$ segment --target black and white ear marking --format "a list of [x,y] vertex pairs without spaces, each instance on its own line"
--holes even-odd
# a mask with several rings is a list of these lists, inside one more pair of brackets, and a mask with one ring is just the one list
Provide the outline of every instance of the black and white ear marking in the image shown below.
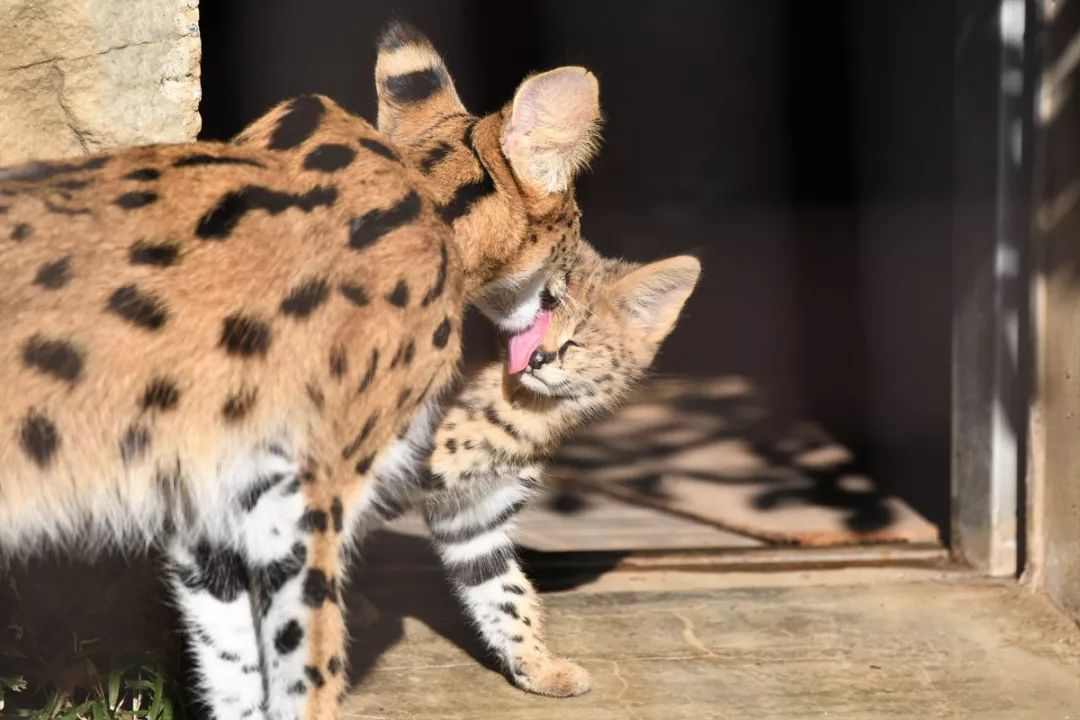
[[392,22],[379,39],[375,76],[378,99],[378,130],[396,143],[407,144],[419,134],[444,117],[465,112],[444,62],[426,37],[414,28],[404,23]]

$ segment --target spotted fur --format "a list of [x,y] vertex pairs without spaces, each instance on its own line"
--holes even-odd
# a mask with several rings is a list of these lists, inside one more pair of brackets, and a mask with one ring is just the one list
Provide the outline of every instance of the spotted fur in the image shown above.
[[[471,299],[505,330],[521,329],[536,315],[541,287],[562,296],[569,259],[579,239],[573,190],[538,183],[533,167],[540,154],[503,149],[506,137],[562,131],[567,162],[590,150],[596,120],[595,79],[583,71],[570,71],[575,93],[558,102],[565,83],[525,81],[508,107],[480,119],[464,111],[443,62],[419,33],[395,25],[381,41],[377,74],[380,129],[346,112],[328,98],[311,94],[280,104],[243,131],[234,142],[136,148],[85,159],[25,165],[0,171],[6,213],[0,216],[0,376],[12,393],[0,409],[0,559],[25,554],[50,544],[81,548],[145,546],[163,539],[170,557],[173,588],[196,647],[204,696],[214,718],[331,718],[345,683],[341,592],[344,525],[373,474],[415,461],[407,443],[428,445],[441,394],[457,373],[463,306]],[[520,99],[552,105],[543,117],[514,114]],[[427,163],[432,146],[451,148],[439,163]]]

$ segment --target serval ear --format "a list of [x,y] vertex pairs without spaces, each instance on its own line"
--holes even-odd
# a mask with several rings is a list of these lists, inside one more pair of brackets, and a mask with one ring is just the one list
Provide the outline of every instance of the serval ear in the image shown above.
[[378,130],[396,143],[405,144],[446,116],[465,112],[443,60],[426,37],[410,25],[394,21],[388,25],[379,40],[375,76],[378,99]]
[[519,86],[507,116],[502,134],[502,149],[519,178],[532,186],[541,194],[563,191],[568,188],[573,178],[592,158],[598,148],[600,113],[598,80],[583,67],[563,67],[528,78]]
[[645,265],[632,270],[615,283],[615,293],[631,324],[641,328],[650,342],[659,343],[671,332],[685,303],[696,285],[701,271],[700,261],[690,256],[677,256]]

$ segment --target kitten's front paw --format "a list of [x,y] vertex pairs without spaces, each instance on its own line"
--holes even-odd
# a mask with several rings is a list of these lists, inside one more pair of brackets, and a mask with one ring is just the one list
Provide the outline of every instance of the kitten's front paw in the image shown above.
[[566,658],[551,658],[540,661],[527,661],[520,663],[513,675],[514,682],[522,689],[534,693],[554,697],[569,697],[584,694],[589,690],[591,685],[589,673],[585,668]]

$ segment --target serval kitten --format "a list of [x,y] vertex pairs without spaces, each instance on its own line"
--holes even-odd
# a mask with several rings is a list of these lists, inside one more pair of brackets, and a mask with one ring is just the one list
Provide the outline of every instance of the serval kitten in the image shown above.
[[699,279],[700,263],[693,257],[681,256],[643,265],[602,258],[583,242],[562,303],[547,296],[535,332],[512,337],[506,362],[488,364],[468,379],[435,431],[429,472],[404,483],[377,478],[365,499],[378,522],[393,519],[415,504],[421,508],[435,548],[473,623],[516,685],[530,692],[561,697],[582,694],[589,689],[589,674],[574,661],[554,655],[545,644],[540,600],[514,558],[513,531],[515,518],[542,484],[544,465],[566,435],[586,422],[614,409],[645,373]]

